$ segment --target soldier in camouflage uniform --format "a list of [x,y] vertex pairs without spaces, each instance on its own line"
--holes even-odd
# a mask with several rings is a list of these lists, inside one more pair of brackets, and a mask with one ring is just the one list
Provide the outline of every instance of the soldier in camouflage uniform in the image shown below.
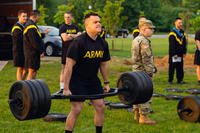
[[[132,70],[135,71],[143,71],[147,73],[151,78],[153,77],[153,73],[156,72],[156,68],[153,61],[153,56],[150,40],[148,40],[148,37],[151,37],[154,31],[155,26],[154,26],[150,20],[146,20],[139,23],[139,28],[140,34],[133,40],[132,45],[131,51],[132,53],[132,63],[133,61]],[[150,112],[150,105],[148,101],[147,103],[135,105],[133,107],[134,115],[134,119],[138,121],[141,124],[155,124],[156,122],[148,117],[148,115]]]

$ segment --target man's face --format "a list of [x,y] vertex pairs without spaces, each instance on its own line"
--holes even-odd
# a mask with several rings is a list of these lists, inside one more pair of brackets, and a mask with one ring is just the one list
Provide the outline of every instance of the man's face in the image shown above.
[[71,14],[69,14],[65,13],[64,16],[64,20],[66,24],[71,24],[73,18]]
[[38,15],[35,17],[36,23],[39,21],[40,17],[40,15]]
[[154,32],[154,28],[148,27],[149,26],[145,26],[141,28],[142,34],[146,37],[151,37],[152,36]]
[[27,18],[27,13],[21,13],[18,17],[20,23],[24,24],[25,22],[26,24]]
[[183,29],[183,21],[180,19],[179,19],[175,21],[175,27],[180,30],[181,29]]
[[91,32],[95,34],[99,34],[101,31],[101,24],[99,16],[91,16],[85,20],[85,25],[86,31]]

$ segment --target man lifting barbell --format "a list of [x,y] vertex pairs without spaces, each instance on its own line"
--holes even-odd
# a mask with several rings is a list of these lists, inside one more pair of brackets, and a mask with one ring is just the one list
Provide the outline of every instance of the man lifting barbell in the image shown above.
[[[99,34],[101,32],[101,28],[100,17],[95,13],[90,13],[85,16],[85,23],[84,21],[86,32],[81,35],[75,39],[69,47],[67,54],[67,59],[65,70],[64,82],[64,86],[63,95],[80,95],[103,94],[104,92],[103,88],[102,88],[100,80],[97,75],[99,68],[104,81],[104,88],[107,93],[111,89],[109,88],[108,73],[108,61],[110,60],[110,56],[107,42],[100,37]],[[67,118],[66,123],[66,133],[72,132],[75,125],[77,119],[83,107],[83,103],[85,99],[70,99],[71,103],[71,110]],[[100,99],[95,99],[91,100],[93,106],[94,106],[95,110],[94,123],[96,127],[96,132],[101,133],[104,119],[104,110],[105,106],[102,98]]]

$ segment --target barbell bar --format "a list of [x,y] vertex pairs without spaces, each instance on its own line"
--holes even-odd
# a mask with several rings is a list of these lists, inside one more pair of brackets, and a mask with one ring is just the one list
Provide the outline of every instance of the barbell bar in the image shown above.
[[109,92],[104,94],[88,95],[70,95],[68,96],[55,94],[51,95],[49,89],[48,85],[42,80],[39,79],[35,80],[31,80],[17,81],[11,86],[9,94],[9,104],[11,112],[12,112],[16,119],[20,120],[20,121],[24,120],[28,120],[32,119],[41,118],[48,114],[49,111],[51,106],[51,100],[54,99],[62,99],[77,98],[92,99],[101,98],[118,95],[119,98],[122,103],[129,105],[144,103],[148,101],[149,101],[152,96],[153,92],[153,84],[151,78],[145,73],[141,71],[137,72],[127,72],[122,74],[119,78],[117,82],[117,88],[109,90],[111,91]]

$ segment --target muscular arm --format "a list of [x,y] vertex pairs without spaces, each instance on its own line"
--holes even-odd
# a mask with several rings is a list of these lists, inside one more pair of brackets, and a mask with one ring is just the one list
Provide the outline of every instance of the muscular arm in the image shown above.
[[[104,81],[105,83],[105,81],[109,81],[108,78],[108,61],[104,61],[106,62],[101,62],[100,65],[100,71]],[[109,85],[110,84],[106,84],[105,87],[107,93],[110,89],[109,86]]]
[[[65,68],[64,77],[64,91],[69,91],[69,85],[71,78],[73,67],[76,63],[76,61],[70,58],[65,59],[67,60]],[[65,95],[69,95],[71,93],[64,93]]]
[[77,34],[70,34],[62,33],[61,36],[62,40],[63,38],[63,41],[69,41],[73,39],[81,34],[79,31]]
[[73,39],[73,38],[70,34],[62,33],[61,35],[61,39],[62,38],[64,42],[67,41],[69,41]]

